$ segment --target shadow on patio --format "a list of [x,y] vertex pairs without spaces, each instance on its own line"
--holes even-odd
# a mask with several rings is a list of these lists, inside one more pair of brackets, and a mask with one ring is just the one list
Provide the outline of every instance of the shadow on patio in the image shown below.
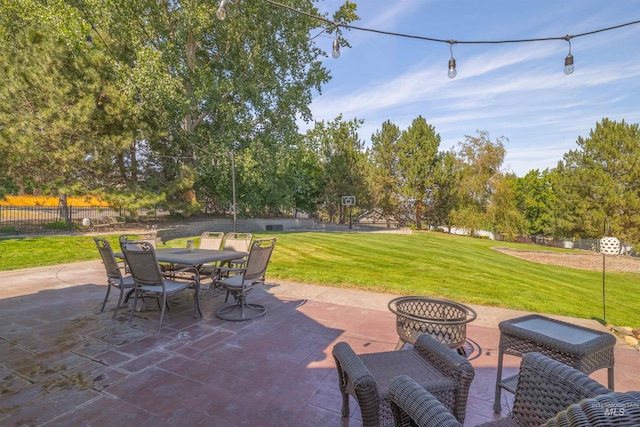
[[[154,333],[159,312],[155,301],[146,301],[143,310],[135,314],[132,326],[127,325],[128,308],[121,309],[115,321],[111,317],[117,296],[112,295],[103,314],[98,312],[105,290],[104,270],[100,262],[92,262],[0,273],[0,308],[0,425],[93,426],[122,425],[152,426],[175,425],[242,426],[333,426],[360,425],[358,406],[352,401],[350,419],[340,417],[341,400],[332,350],[334,343],[345,340],[359,353],[392,350],[396,345],[395,317],[383,304],[395,296],[291,284],[271,284],[251,293],[251,300],[267,306],[268,314],[252,321],[235,323],[216,319],[215,313],[225,298],[204,291],[202,301],[203,319],[193,319],[189,292],[174,296],[160,332]],[[477,373],[471,387],[465,425],[474,425],[494,418],[492,410],[499,332],[490,315],[479,313],[478,324],[469,325],[467,351]],[[619,345],[616,349],[616,390],[640,390],[640,375],[637,371],[640,355]],[[520,359],[506,357],[505,366],[515,373]],[[606,370],[595,372],[592,377],[606,385]],[[503,396],[504,415],[513,398],[505,392]]]

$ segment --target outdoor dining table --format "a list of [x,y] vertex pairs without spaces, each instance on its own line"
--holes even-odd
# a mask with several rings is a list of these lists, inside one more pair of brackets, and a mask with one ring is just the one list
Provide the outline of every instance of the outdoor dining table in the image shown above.
[[[248,256],[248,252],[225,250],[195,249],[177,248],[161,248],[156,250],[156,257],[159,263],[165,263],[171,266],[178,265],[187,265],[195,267],[199,269],[203,264],[223,262],[243,258]],[[120,252],[114,254],[116,258],[124,259],[124,255]]]
[[196,267],[202,266],[203,264],[221,262],[242,258],[248,256],[247,252],[224,250],[196,249],[191,250],[183,248],[162,248],[156,250],[156,255],[158,262],[165,263],[172,265],[190,265]]

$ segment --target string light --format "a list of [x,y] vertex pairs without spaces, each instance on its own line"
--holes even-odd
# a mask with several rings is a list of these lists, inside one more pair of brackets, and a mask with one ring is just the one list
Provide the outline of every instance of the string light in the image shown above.
[[228,0],[221,0],[218,8],[216,14],[218,19],[223,21],[226,17],[226,13]]
[[333,58],[338,59],[340,56],[340,44],[338,38],[337,38],[333,40],[332,56]]
[[[339,24],[343,28],[394,36],[434,42],[448,43],[452,46],[452,42],[459,44],[494,44],[517,43],[523,43],[558,40],[567,40],[570,44],[570,39],[594,34],[621,28],[627,26],[639,24],[640,20],[638,20],[574,35],[568,35],[560,37],[553,37],[522,39],[492,40],[483,40],[455,41],[401,33],[392,32],[369,28],[356,26],[344,23]],[[324,17],[299,10],[293,7],[280,3],[274,0],[263,0],[274,5],[312,18],[332,25],[336,25],[335,23]],[[574,69],[573,62],[573,57],[570,52],[565,59],[565,74],[572,74]],[[452,55],[449,61],[449,77],[453,78],[458,73],[455,69],[455,60]],[[226,0],[220,0],[224,2],[226,7]],[[454,73],[453,77],[450,74]]]
[[88,48],[92,48],[94,44],[93,45],[93,40],[91,35],[89,34],[87,34],[86,39],[86,45]]
[[574,71],[574,61],[573,56],[571,53],[571,37],[567,34],[566,39],[569,44],[569,52],[565,59],[564,73],[565,75],[569,75],[573,73]]
[[336,33],[336,37],[333,42],[332,51],[332,56],[334,59],[338,59],[340,56],[340,45],[337,34]]
[[456,66],[456,61],[454,57],[453,56],[453,52],[452,48],[455,41],[451,40],[453,41],[450,41],[450,48],[451,56],[448,63],[448,77],[452,79],[456,77],[457,73]]

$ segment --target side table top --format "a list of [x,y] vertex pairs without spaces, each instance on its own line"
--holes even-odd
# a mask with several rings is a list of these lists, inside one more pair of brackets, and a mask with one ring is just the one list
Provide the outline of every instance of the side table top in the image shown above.
[[504,321],[499,324],[500,332],[519,338],[532,341],[573,354],[583,354],[598,350],[615,345],[616,339],[612,334],[583,327],[539,315],[535,314]]

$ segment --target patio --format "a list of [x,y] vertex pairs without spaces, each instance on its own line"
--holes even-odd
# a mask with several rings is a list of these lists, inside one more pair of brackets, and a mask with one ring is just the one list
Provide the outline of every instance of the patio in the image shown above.
[[[267,315],[249,322],[235,323],[219,320],[214,316],[225,297],[204,292],[202,301],[203,319],[194,319],[188,294],[174,296],[159,334],[154,334],[158,313],[155,301],[146,301],[143,311],[135,314],[131,327],[126,322],[129,312],[124,308],[115,320],[110,320],[117,296],[112,295],[103,314],[98,312],[107,286],[104,269],[99,261],[0,273],[0,425],[57,426],[80,425],[167,426],[171,425],[244,426],[360,426],[358,406],[353,401],[351,418],[340,417],[341,399],[331,349],[336,342],[347,341],[357,353],[393,350],[397,342],[394,316],[387,308],[387,302],[397,296],[289,283],[271,283],[252,293],[251,300],[267,306]],[[496,419],[492,409],[496,372],[500,321],[528,314],[519,311],[473,306],[479,317],[468,326],[465,349],[477,374],[471,386],[465,426]],[[619,340],[615,350],[616,391],[640,390],[640,354]],[[604,330],[596,321],[550,316],[592,328]],[[521,359],[506,356],[505,366],[515,373]],[[503,416],[507,413],[513,395],[503,392]],[[606,369],[590,375],[606,385]]]

